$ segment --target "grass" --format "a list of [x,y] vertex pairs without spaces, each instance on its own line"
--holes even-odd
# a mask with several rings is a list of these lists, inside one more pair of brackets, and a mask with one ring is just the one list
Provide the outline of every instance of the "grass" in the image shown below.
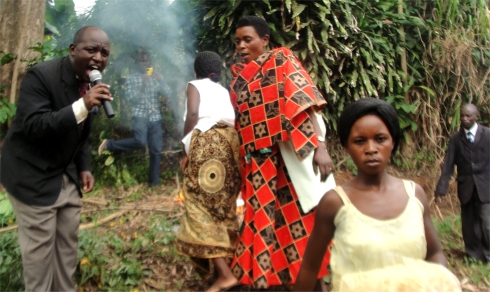
[[461,233],[461,220],[460,215],[454,214],[449,214],[444,217],[443,220],[435,220],[434,224],[448,261],[449,269],[460,279],[464,291],[490,291],[490,264],[484,264],[471,259],[466,258],[464,255],[464,245]]
[[[188,259],[178,254],[175,249],[174,242],[176,228],[183,207],[174,201],[176,189],[174,185],[169,185],[151,188],[139,185],[129,188],[101,189],[91,195],[89,199],[109,201],[109,205],[105,207],[84,206],[87,212],[83,214],[82,224],[88,224],[92,222],[106,222],[93,228],[80,231],[79,266],[76,273],[78,286],[85,291],[97,291],[101,290],[116,291],[161,290],[167,291],[194,290],[202,290],[200,281]],[[122,215],[109,221],[103,219],[121,211],[126,212]]]
[[[168,220],[164,217],[154,213],[143,216],[130,214],[114,221],[105,226],[80,231],[79,258],[79,267],[76,274],[78,285],[86,291],[107,290],[127,291],[137,289],[145,284],[147,280],[158,280],[158,275],[165,266],[159,264],[167,262],[179,267],[187,265],[187,260],[176,253],[172,243],[175,237],[172,227],[176,223],[173,219]],[[174,286],[170,285],[159,284],[155,281],[152,288],[177,289],[178,281]],[[170,265],[167,269],[171,270]]]
[[[81,226],[87,226],[92,223],[96,223],[94,227],[88,227],[79,231],[78,261],[75,280],[80,291],[139,291],[156,290],[161,291],[204,290],[203,282],[195,271],[188,258],[177,253],[174,244],[176,227],[183,210],[183,206],[174,201],[176,187],[172,184],[149,189],[142,185],[126,188],[98,188],[83,198],[90,199],[92,203],[83,202],[81,218]],[[22,265],[16,230],[0,232],[0,291],[23,291]],[[109,220],[104,220],[112,215],[120,213],[122,209],[122,215]],[[108,205],[98,205],[92,201],[108,202]]]

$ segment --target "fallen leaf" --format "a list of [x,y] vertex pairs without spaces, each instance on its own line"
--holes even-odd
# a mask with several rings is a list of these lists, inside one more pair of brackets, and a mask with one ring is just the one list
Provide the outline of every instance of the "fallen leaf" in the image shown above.
[[176,276],[177,274],[177,268],[178,267],[174,266],[172,268],[171,274],[172,276]]
[[190,277],[192,274],[193,266],[189,265],[185,265],[184,268],[185,271],[187,276]]

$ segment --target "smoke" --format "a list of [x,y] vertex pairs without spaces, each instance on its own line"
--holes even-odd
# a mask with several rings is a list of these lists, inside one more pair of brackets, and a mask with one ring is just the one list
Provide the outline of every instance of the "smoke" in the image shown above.
[[108,75],[116,76],[120,82],[131,73],[134,66],[134,54],[137,49],[143,47],[150,51],[153,69],[163,76],[172,91],[172,96],[167,97],[169,106],[173,113],[176,122],[180,122],[178,135],[182,134],[183,123],[182,118],[186,84],[195,77],[193,70],[193,64],[196,53],[195,44],[197,36],[197,31],[194,13],[196,4],[186,0],[98,0],[87,17],[81,25],[94,25],[100,27],[109,35],[111,43],[111,51],[110,62],[104,73],[104,80]]

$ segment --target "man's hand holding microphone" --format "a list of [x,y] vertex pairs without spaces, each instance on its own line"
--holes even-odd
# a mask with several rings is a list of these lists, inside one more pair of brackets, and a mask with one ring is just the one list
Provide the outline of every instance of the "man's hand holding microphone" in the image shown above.
[[107,117],[110,118],[114,117],[114,112],[111,105],[111,102],[113,99],[109,90],[110,86],[106,84],[102,83],[102,76],[98,70],[92,70],[89,75],[91,83],[91,88],[87,92],[83,98],[86,108],[89,110],[93,108],[93,106],[99,106],[103,105],[105,112]]

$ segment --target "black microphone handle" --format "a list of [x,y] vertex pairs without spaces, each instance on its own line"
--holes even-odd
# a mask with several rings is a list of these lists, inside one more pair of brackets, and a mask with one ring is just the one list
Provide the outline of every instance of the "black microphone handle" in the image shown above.
[[107,117],[109,118],[113,118],[114,116],[115,115],[110,101],[106,100],[102,100],[103,107]]
[[[115,115],[110,101],[104,99],[103,101],[102,99],[102,104],[107,117],[109,118],[113,118]],[[98,84],[103,82],[99,79],[92,81],[93,86],[97,85]]]

